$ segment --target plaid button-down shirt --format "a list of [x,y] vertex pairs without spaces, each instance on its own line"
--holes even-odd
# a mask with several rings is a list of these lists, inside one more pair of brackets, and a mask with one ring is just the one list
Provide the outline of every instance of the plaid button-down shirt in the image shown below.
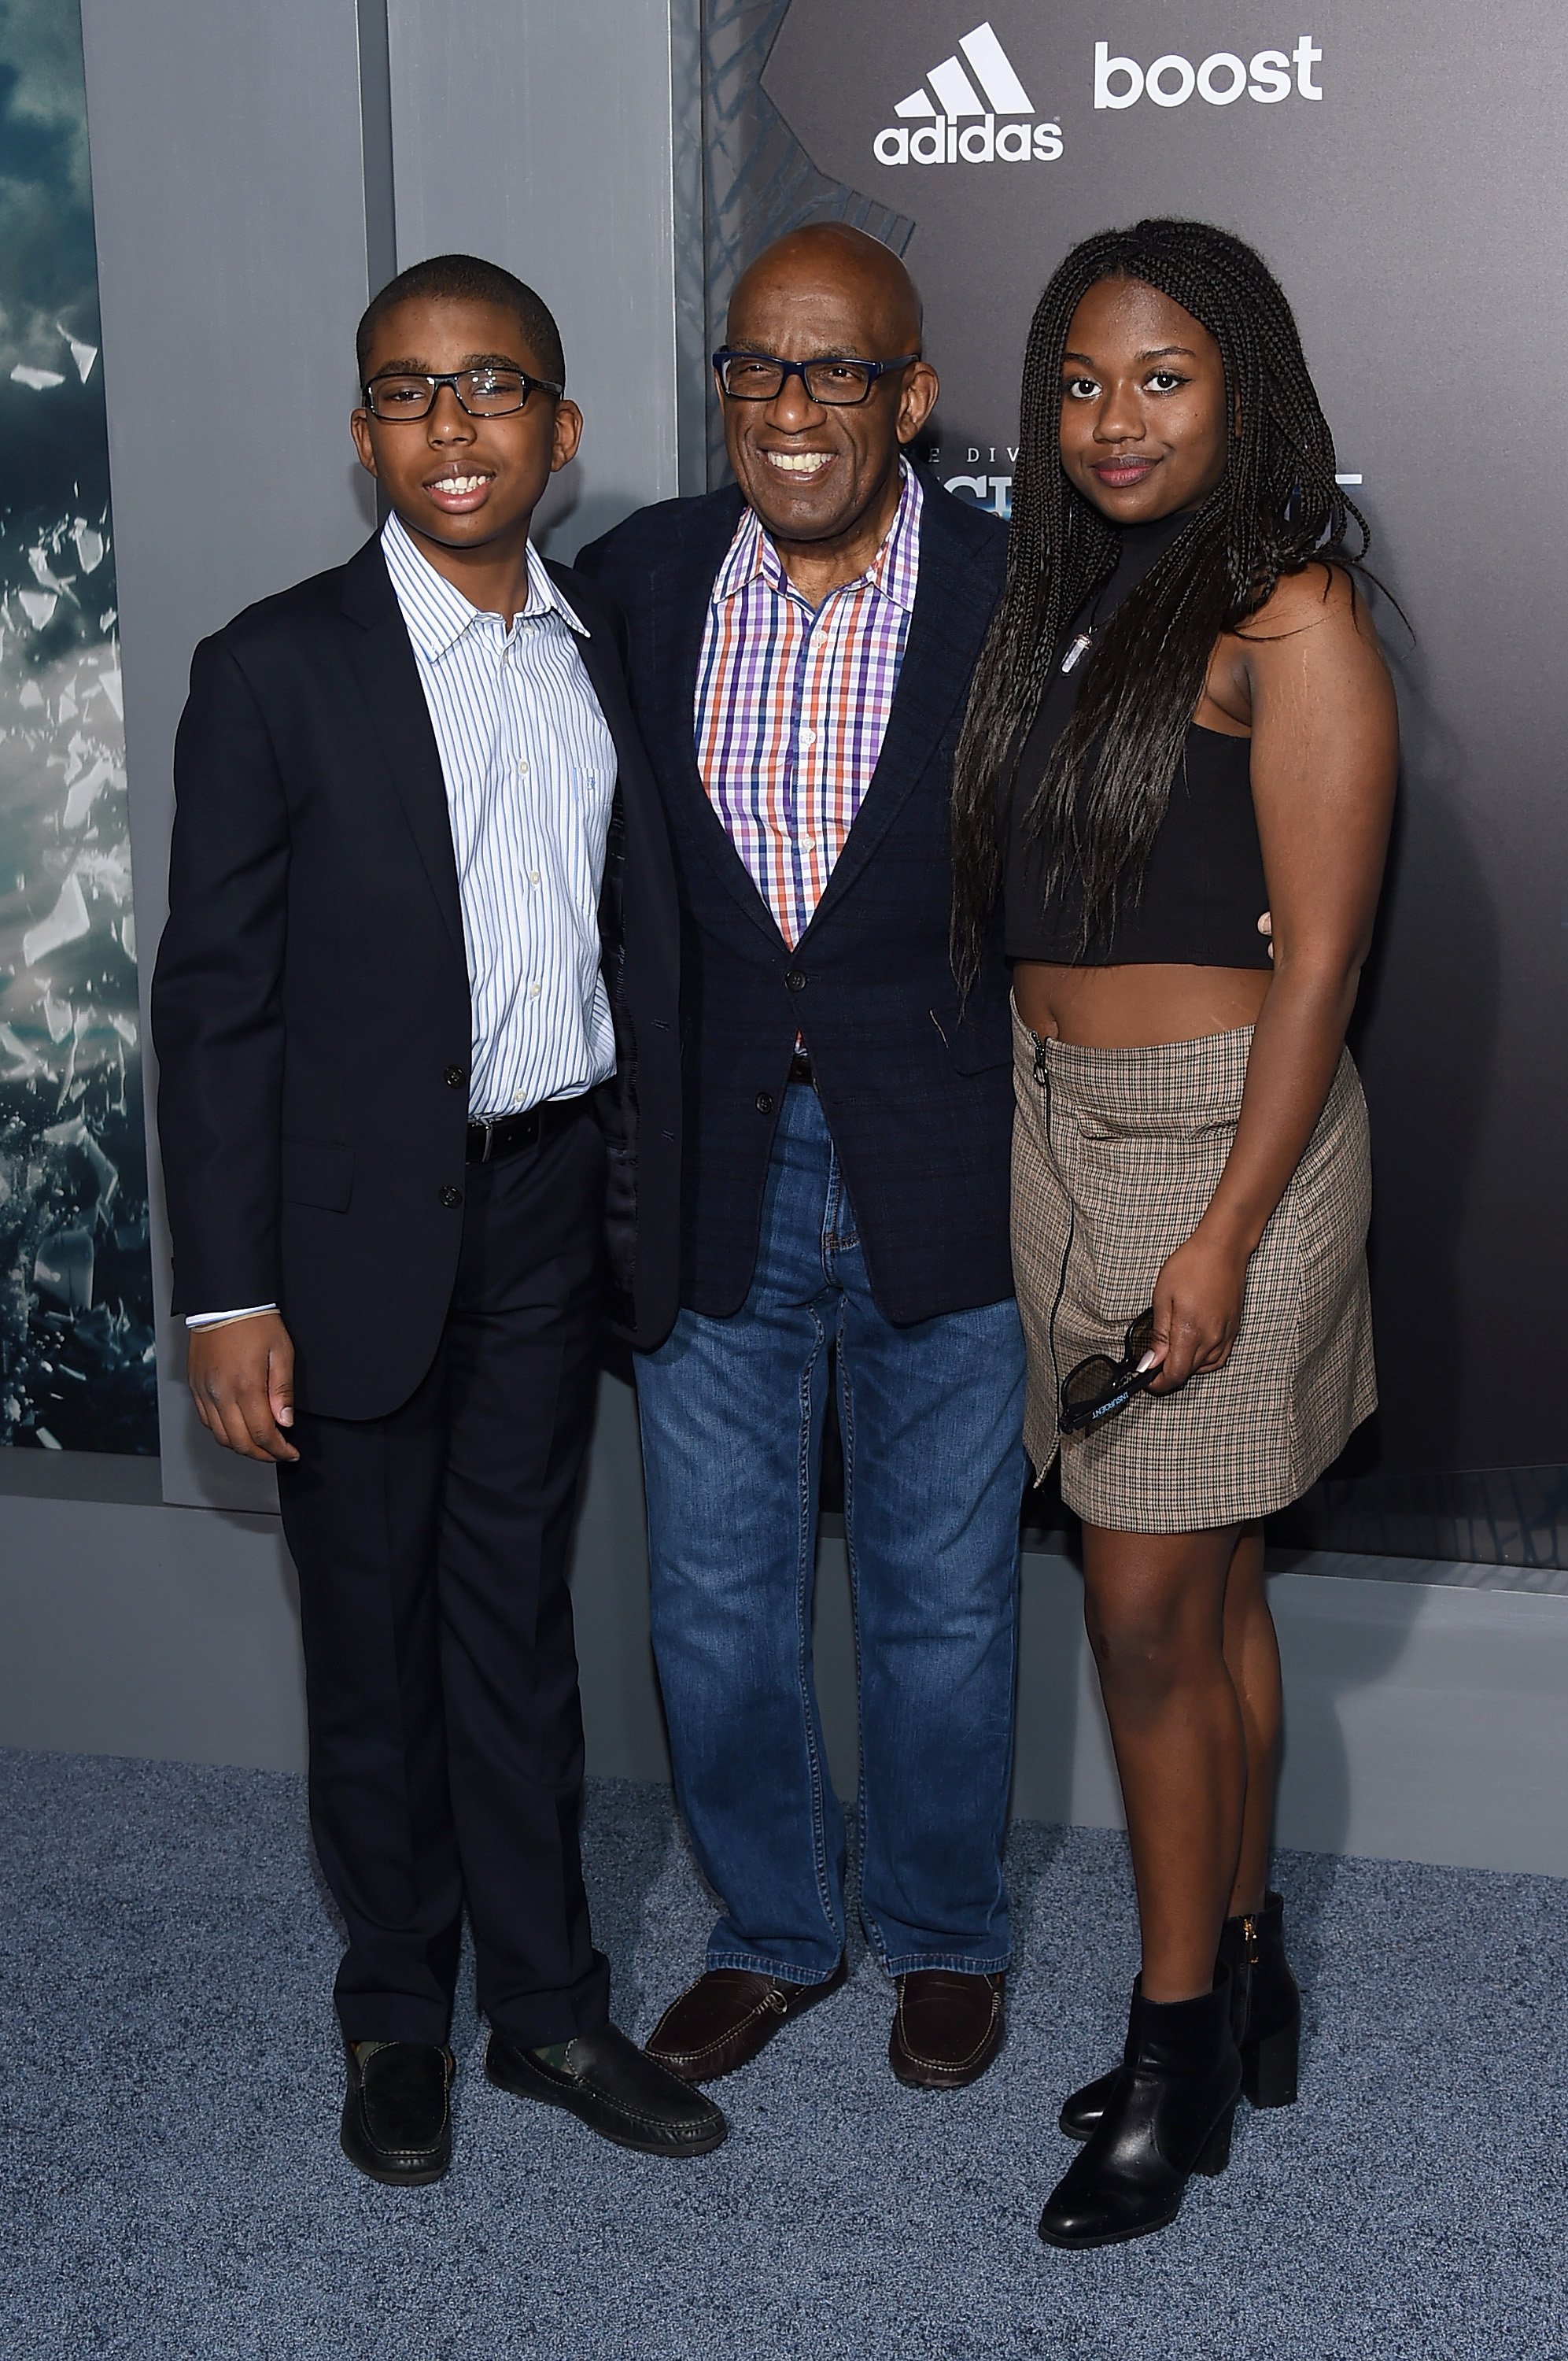
[[792,949],[808,926],[865,796],[881,751],[902,664],[917,584],[922,491],[914,471],[903,461],[903,490],[893,523],[869,571],[833,592],[815,609],[789,583],[775,548],[749,507],[744,512],[712,591],[697,680],[695,721],[697,763],[705,787],[728,832]]

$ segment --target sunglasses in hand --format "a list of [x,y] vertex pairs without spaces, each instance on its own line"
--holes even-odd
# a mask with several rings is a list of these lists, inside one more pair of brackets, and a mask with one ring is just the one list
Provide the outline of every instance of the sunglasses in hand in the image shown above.
[[1154,1311],[1152,1305],[1136,1317],[1126,1330],[1123,1356],[1119,1361],[1105,1354],[1091,1355],[1075,1366],[1061,1382],[1059,1428],[1064,1435],[1088,1432],[1122,1411],[1135,1395],[1145,1390],[1159,1373],[1157,1366],[1141,1367],[1154,1346]]

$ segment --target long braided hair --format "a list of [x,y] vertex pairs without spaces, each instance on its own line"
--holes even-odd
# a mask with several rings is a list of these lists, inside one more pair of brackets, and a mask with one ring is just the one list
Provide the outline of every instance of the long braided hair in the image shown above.
[[1152,219],[1081,241],[1055,271],[1035,312],[1026,348],[1005,588],[979,660],[954,769],[952,819],[955,884],[952,943],[954,972],[966,992],[975,977],[1002,879],[1001,816],[1067,624],[1113,575],[1120,550],[1120,533],[1069,481],[1060,460],[1061,364],[1071,318],[1085,292],[1106,278],[1137,280],[1171,297],[1214,335],[1223,362],[1227,414],[1236,422],[1226,469],[1215,489],[1109,621],[1025,819],[1027,835],[1044,840],[1046,895],[1076,885],[1082,896],[1081,947],[1113,920],[1120,895],[1136,891],[1168,798],[1216,640],[1266,601],[1280,577],[1315,558],[1336,557],[1354,517],[1364,557],[1371,539],[1363,516],[1335,483],[1334,448],[1286,297],[1259,255],[1230,233],[1195,221]]

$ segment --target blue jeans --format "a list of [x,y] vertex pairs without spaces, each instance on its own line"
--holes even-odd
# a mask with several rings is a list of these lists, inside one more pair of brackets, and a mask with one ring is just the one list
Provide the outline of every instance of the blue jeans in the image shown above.
[[862,1921],[888,1973],[934,1967],[981,1973],[1007,1966],[1010,1927],[1001,1863],[1012,1759],[1025,1355],[1013,1299],[897,1328],[876,1309],[835,1148],[815,1091],[789,1088],[772,1155],[754,1279],[743,1308],[725,1320],[683,1311],[667,1343],[637,1361],[651,1546],[652,1629],[679,1802],[699,1861],[724,1909],[708,1944],[707,1967],[746,1967],[804,1984],[831,1973],[845,1945],[845,1818],[829,1780],[810,1657],[818,1479],[829,1345],[837,1347],[849,1556],[857,1629],[861,1741],[857,1839]]

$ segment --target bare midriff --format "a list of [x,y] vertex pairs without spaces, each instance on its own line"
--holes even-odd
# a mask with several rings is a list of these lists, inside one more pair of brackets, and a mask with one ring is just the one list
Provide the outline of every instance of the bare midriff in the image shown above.
[[1020,961],[1014,970],[1014,994],[1021,1020],[1035,1034],[1091,1048],[1139,1048],[1199,1039],[1255,1024],[1273,980],[1266,971],[1173,964],[1106,966],[1079,966]]

